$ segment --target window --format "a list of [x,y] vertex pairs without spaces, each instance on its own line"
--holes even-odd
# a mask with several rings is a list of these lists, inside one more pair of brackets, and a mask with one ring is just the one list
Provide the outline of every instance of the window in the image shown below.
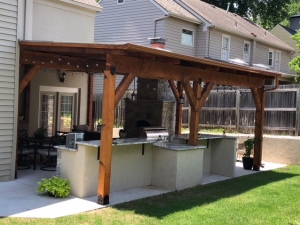
[[230,43],[230,37],[225,35],[222,35],[222,46],[221,55],[221,59],[224,60],[228,61],[229,59]]
[[268,65],[272,67],[273,67],[274,61],[274,50],[273,49],[269,49],[268,60]]
[[243,60],[248,63],[249,63],[250,59],[250,42],[245,41],[244,43],[243,56]]
[[281,52],[280,51],[276,51],[275,54],[274,71],[275,70],[276,71],[280,71],[281,57]]
[[117,0],[117,3],[120,4],[124,3],[124,0]]
[[181,42],[182,45],[193,46],[193,31],[185,29],[182,29],[182,33]]

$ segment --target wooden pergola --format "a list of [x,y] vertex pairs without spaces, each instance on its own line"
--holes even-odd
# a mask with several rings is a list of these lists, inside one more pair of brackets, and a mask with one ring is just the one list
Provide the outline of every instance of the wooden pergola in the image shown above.
[[[200,58],[174,53],[169,51],[132,44],[100,44],[44,42],[20,41],[20,64],[29,66],[30,68],[20,83],[20,94],[40,69],[47,68],[69,71],[88,72],[89,76],[89,105],[88,122],[92,127],[93,73],[104,73],[103,95],[102,122],[99,168],[98,193],[98,204],[109,204],[112,151],[112,140],[114,117],[114,109],[135,77],[168,80],[177,101],[176,114],[176,134],[180,134],[181,126],[182,105],[179,98],[184,90],[191,106],[189,144],[197,146],[199,124],[201,109],[214,85],[220,85],[246,87],[250,88],[256,106],[255,121],[255,132],[254,161],[253,168],[258,171],[261,165],[265,96],[266,90],[264,86],[266,79],[274,79],[277,89],[279,73],[204,58]],[[119,86],[115,89],[115,74],[124,76]]]

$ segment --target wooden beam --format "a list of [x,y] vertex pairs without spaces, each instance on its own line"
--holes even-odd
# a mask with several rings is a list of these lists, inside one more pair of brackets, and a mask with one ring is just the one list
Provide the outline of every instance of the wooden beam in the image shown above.
[[93,108],[94,92],[94,75],[92,74],[88,74],[88,115],[87,122],[90,129],[90,130],[94,130],[93,121]]
[[26,51],[22,51],[20,58],[20,63],[26,65],[39,65],[44,68],[49,68],[49,69],[53,68],[53,69],[72,70],[87,72],[87,71],[92,72],[103,72],[105,69],[105,59],[104,61],[96,60],[92,60],[84,58],[77,57],[63,56],[64,55],[46,53]]
[[178,104],[180,100],[179,97],[179,93],[175,84],[174,81],[168,80],[168,82],[172,91],[177,102]]
[[111,173],[112,151],[113,124],[114,124],[115,87],[115,75],[111,74],[109,70],[105,70],[104,73],[103,96],[102,111],[102,121],[101,138],[100,155],[99,166],[98,189],[98,204],[105,205],[109,204],[110,186]]
[[19,91],[20,95],[22,93],[24,89],[30,82],[34,77],[39,70],[40,70],[41,66],[39,65],[35,65],[33,66],[32,66],[28,72],[27,72],[25,76],[22,80],[20,84]]
[[214,83],[212,82],[208,83],[206,83],[206,85],[203,90],[201,94],[201,96],[199,104],[200,105],[199,108],[200,109],[202,108],[206,100],[210,93],[210,92],[212,89],[214,85]]
[[[182,121],[182,114],[183,104],[180,103],[180,98],[177,102],[176,107],[176,113],[175,130],[175,134],[179,135],[180,133],[181,135]],[[183,90],[181,81],[178,81],[177,84],[177,91],[179,96],[182,96],[183,94]]]
[[195,94],[194,96],[194,92],[188,80],[184,79],[182,82],[184,90],[185,90],[185,93],[189,101],[189,103],[194,110],[197,110],[197,100]]
[[253,170],[260,170],[261,163],[262,159],[262,150],[263,132],[264,122],[265,112],[264,107],[265,109],[265,94],[263,88],[251,88],[251,92],[256,106],[255,119],[255,125],[254,138],[255,142],[254,147],[254,153]]
[[141,59],[123,56],[111,55],[110,59],[106,62],[110,64],[108,65],[116,66],[118,73],[131,73],[138,74],[139,77],[153,79],[163,79],[168,80],[181,81],[184,79],[188,80],[197,81],[201,78],[203,82],[219,84],[231,86],[259,87],[261,87],[264,85],[264,78],[260,77],[252,77],[247,75],[241,75],[230,73],[221,72],[199,68],[176,65],[167,64],[155,61],[143,60]]
[[115,94],[115,107],[117,106],[119,102],[122,98],[128,88],[132,82],[135,78],[135,75],[132,73],[129,74],[124,76],[123,78],[116,89]]
[[196,100],[195,106],[191,108],[191,118],[190,125],[189,144],[193,146],[199,145],[198,144],[198,134],[200,119],[200,103],[201,91],[201,87],[198,81],[193,81],[193,93]]

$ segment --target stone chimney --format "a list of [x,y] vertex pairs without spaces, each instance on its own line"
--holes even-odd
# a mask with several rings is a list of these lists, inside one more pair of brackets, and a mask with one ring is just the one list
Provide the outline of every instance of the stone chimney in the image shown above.
[[300,14],[296,14],[296,15],[290,17],[290,28],[297,31],[298,30],[300,29]]
[[150,46],[153,48],[160,48],[164,49],[165,47],[165,39],[158,37],[154,37],[156,38],[149,38],[150,40]]

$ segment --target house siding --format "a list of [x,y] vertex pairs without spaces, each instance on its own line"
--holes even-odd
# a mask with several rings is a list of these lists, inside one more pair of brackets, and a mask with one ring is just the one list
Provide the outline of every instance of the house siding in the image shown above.
[[207,51],[207,47],[206,47],[208,43],[208,31],[203,31],[204,24],[200,24],[199,26],[198,24],[196,39],[195,38],[196,42],[196,57],[206,57],[208,55]]
[[280,72],[287,73],[289,74],[291,72],[289,68],[288,63],[291,59],[291,57],[287,51],[281,49],[275,48],[272,46],[265,45],[261,43],[257,42],[256,47],[256,54],[254,59],[254,63],[258,63],[268,65],[268,57],[269,49],[273,49],[275,51],[280,51],[281,53],[281,57]]
[[104,0],[100,3],[104,10],[100,13],[97,13],[96,17],[95,26],[95,41],[98,42],[131,43],[147,46],[151,45],[150,44],[148,38],[154,37],[154,23],[156,19],[164,17],[164,13],[148,0],[139,1],[133,0],[127,0],[122,4],[117,4],[117,1],[108,0]]
[[34,0],[33,9],[33,15],[32,36],[33,40],[54,41],[66,41],[73,42],[94,42],[94,28],[95,12],[91,11],[68,4],[63,4],[62,2],[58,2],[41,0]]
[[14,167],[15,163],[14,160],[15,153],[14,130],[15,124],[14,113],[17,100],[15,97],[16,84],[15,79],[17,71],[16,65],[18,64],[17,59],[17,41],[18,37],[17,35],[18,13],[18,4],[17,0],[0,0],[0,72],[0,146],[0,181],[6,181],[14,178]]
[[[36,108],[35,110],[31,110],[29,117],[30,122],[29,127],[29,134],[32,134],[39,126],[39,120],[40,114],[39,116],[40,96],[40,87],[43,86],[51,87],[48,89],[55,88],[66,88],[65,94],[67,92],[67,88],[78,88],[78,93],[77,98],[78,96],[77,102],[80,102],[80,106],[78,106],[79,110],[79,124],[87,124],[87,110],[88,88],[88,76],[86,73],[78,72],[68,72],[64,83],[59,82],[60,71],[55,70],[51,70],[43,69],[39,71],[31,82],[30,87],[30,104]],[[64,92],[63,90],[59,92]]]
[[[168,17],[165,21],[165,32],[166,44],[165,48],[174,52],[188,55],[195,56],[196,54],[197,36],[198,30],[198,26],[195,24],[175,18],[171,17]],[[192,30],[194,34],[194,41],[193,46],[189,46],[183,45],[181,43],[181,39],[182,29],[185,29]]]

